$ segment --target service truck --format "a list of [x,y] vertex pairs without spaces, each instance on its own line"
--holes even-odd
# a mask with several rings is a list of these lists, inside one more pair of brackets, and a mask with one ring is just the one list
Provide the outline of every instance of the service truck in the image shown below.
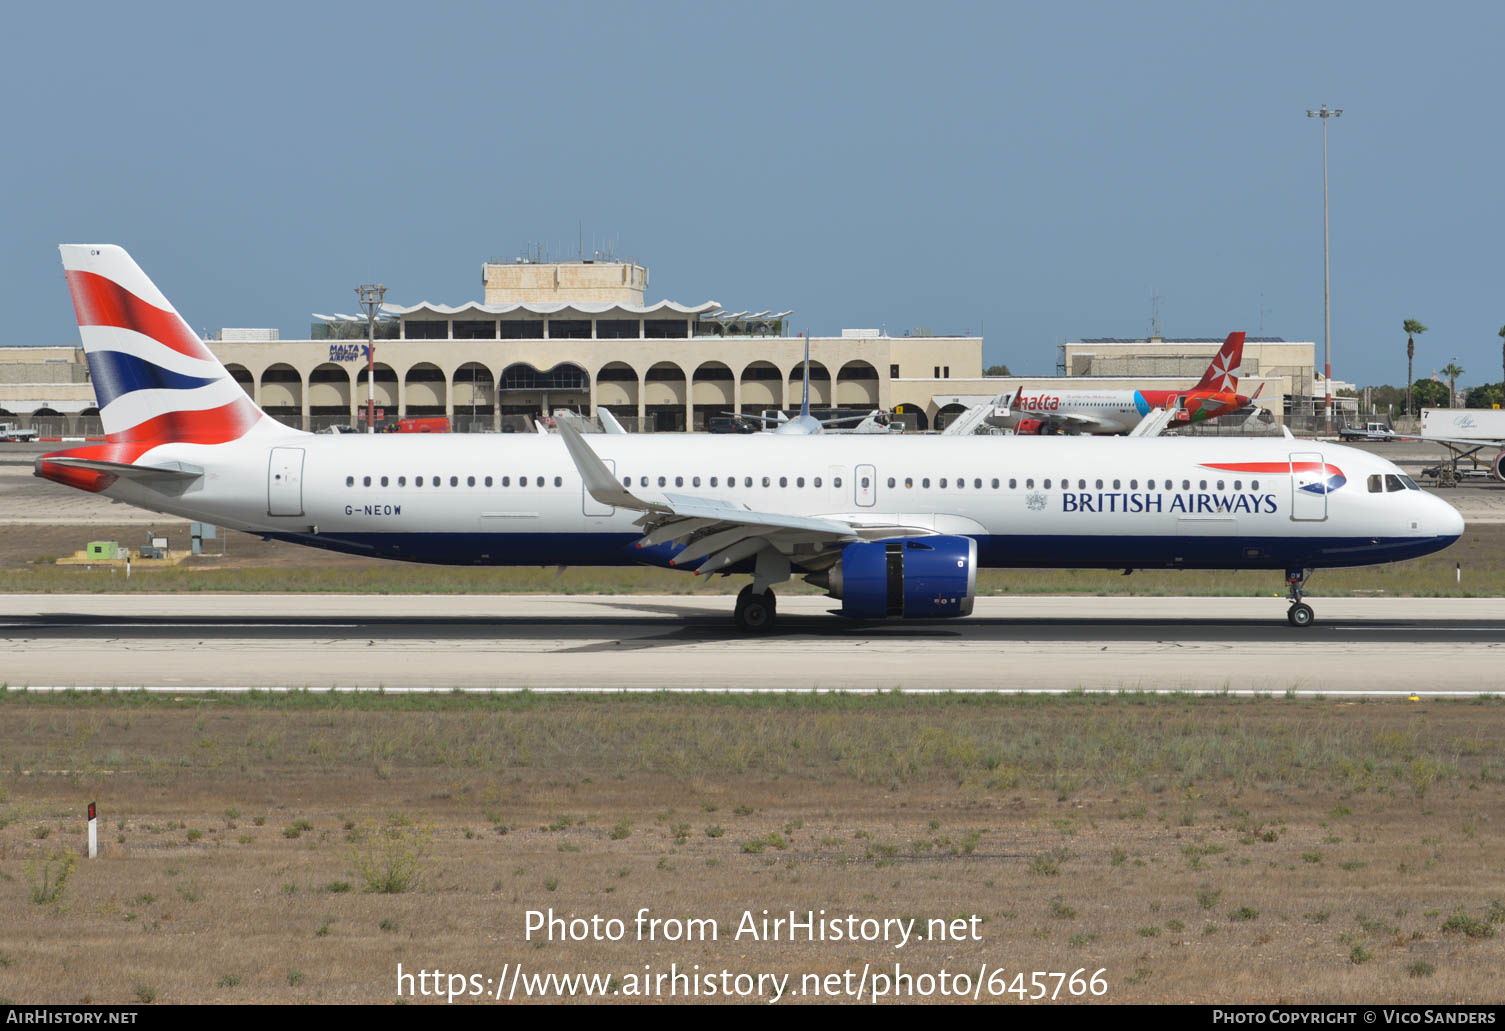
[[38,431],[34,428],[23,429],[17,424],[6,422],[0,424],[0,442],[29,442],[38,440]]
[[1345,426],[1340,429],[1340,438],[1346,441],[1353,440],[1388,441],[1395,439],[1395,431],[1384,422],[1372,421],[1360,426]]
[[1500,448],[1489,463],[1490,472],[1496,479],[1505,480],[1505,409],[1444,409],[1422,408],[1419,438],[1443,444],[1451,454],[1451,466],[1456,476],[1459,461],[1467,459],[1475,466],[1481,461],[1476,455],[1482,449],[1493,447]]

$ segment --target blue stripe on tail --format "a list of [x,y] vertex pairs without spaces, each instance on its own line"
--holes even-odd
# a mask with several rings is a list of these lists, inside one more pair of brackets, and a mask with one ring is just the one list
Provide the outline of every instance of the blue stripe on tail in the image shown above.
[[130,354],[111,351],[90,351],[86,356],[99,407],[103,408],[122,395],[144,389],[193,389],[217,382],[220,377],[202,378],[174,372]]

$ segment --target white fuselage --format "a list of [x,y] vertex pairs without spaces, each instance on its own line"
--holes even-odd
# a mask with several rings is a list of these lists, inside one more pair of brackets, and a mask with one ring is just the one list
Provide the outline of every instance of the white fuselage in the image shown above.
[[1020,421],[1058,418],[1065,415],[1079,415],[1092,422],[1084,427],[1088,432],[1106,434],[1127,433],[1141,421],[1148,409],[1136,391],[1098,391],[1065,390],[1057,391],[1019,392],[1012,400],[1009,417],[1000,424],[1006,427],[1016,427]]
[[[1276,568],[1354,565],[1411,557],[1443,548],[1462,532],[1462,520],[1449,504],[1415,488],[1384,489],[1400,480],[1400,469],[1375,455],[1342,446],[1282,438],[1132,438],[661,434],[587,436],[590,447],[637,497],[649,502],[673,495],[722,500],[754,511],[848,519],[870,537],[882,537],[884,525],[976,538],[981,566]],[[143,466],[182,462],[206,473],[179,495],[120,478],[104,493],[156,511],[338,550],[415,561],[509,565],[668,563],[677,547],[634,548],[639,513],[607,508],[589,496],[561,438],[554,435],[313,435],[264,433],[222,445],[164,444],[140,457]]]

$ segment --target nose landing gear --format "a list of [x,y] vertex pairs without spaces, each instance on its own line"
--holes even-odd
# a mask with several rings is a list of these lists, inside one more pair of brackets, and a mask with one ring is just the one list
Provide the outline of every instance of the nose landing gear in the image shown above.
[[1299,569],[1287,569],[1286,576],[1291,604],[1287,614],[1288,623],[1294,627],[1303,628],[1311,625],[1314,620],[1314,610],[1302,601],[1304,583],[1306,578],[1306,570]]

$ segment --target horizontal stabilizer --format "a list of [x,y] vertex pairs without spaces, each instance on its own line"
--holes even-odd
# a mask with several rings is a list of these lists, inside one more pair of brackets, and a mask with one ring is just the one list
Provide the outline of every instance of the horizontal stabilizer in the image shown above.
[[35,462],[39,474],[43,462],[53,465],[102,473],[149,485],[167,483],[188,483],[203,476],[203,469],[175,462],[160,466],[145,466],[91,459],[41,456]]

